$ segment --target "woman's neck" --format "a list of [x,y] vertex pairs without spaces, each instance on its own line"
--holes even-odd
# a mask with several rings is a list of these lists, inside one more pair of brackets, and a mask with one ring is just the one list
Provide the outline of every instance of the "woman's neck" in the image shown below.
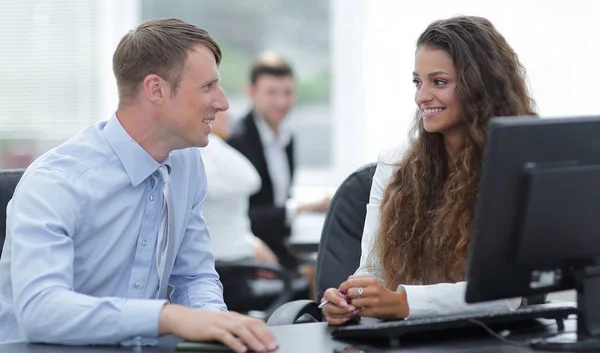
[[444,134],[444,143],[445,149],[449,159],[452,159],[459,154],[459,152],[463,149],[465,140],[465,135],[463,131],[457,131],[453,133]]

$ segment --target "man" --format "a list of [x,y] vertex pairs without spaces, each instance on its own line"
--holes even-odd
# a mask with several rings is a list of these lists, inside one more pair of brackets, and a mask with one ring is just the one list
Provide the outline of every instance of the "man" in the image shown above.
[[[146,21],[122,38],[114,54],[113,65],[119,91],[119,105],[116,113],[108,121],[91,126],[60,146],[44,154],[28,168],[18,186],[7,210],[7,237],[0,263],[0,343],[18,340],[64,344],[155,344],[157,335],[172,334],[190,340],[219,340],[237,351],[275,349],[275,340],[263,322],[227,311],[222,299],[222,287],[214,268],[214,259],[209,249],[209,235],[200,211],[206,192],[206,178],[199,150],[191,147],[206,147],[215,113],[228,109],[228,102],[219,84],[220,48],[205,31],[175,18]],[[167,284],[173,286],[172,305],[166,301]]]
[[[262,180],[261,189],[250,198],[250,215],[253,233],[264,240],[275,253],[284,267],[295,270],[301,262],[288,250],[287,241],[290,234],[290,224],[295,214],[303,212],[325,212],[329,204],[329,197],[306,204],[295,204],[289,197],[295,167],[292,135],[283,122],[294,103],[295,99],[293,71],[290,65],[272,52],[257,58],[252,67],[247,92],[253,107],[251,111],[237,123],[228,142],[248,158],[256,168]],[[312,272],[305,267],[301,272]]]

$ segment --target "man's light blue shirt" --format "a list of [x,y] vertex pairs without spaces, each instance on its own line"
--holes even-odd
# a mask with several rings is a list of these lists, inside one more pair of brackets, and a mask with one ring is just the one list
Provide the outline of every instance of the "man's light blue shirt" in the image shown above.
[[[140,336],[151,341],[158,336],[159,316],[165,301],[157,299],[159,279],[155,264],[156,244],[162,209],[162,188],[157,171],[160,165],[127,134],[114,115],[109,121],[93,125],[60,146],[44,154],[26,170],[7,209],[6,239],[0,262],[0,343],[22,340],[64,344],[119,344]],[[222,287],[214,267],[214,258],[210,251],[208,230],[201,215],[201,206],[206,194],[206,176],[198,147],[172,151],[163,163],[170,166],[175,228],[174,241],[174,261],[169,282],[174,288],[172,302],[196,308],[225,311],[222,295]]]

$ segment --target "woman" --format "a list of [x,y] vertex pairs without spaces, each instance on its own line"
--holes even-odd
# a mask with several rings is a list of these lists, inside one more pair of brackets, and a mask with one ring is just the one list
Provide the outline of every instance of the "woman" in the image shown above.
[[[279,259],[269,247],[252,232],[250,220],[248,216],[249,197],[260,189],[261,179],[253,165],[239,152],[225,142],[230,134],[229,115],[221,111],[213,122],[210,143],[201,150],[207,176],[207,194],[203,207],[203,215],[211,235],[211,248],[216,260],[223,263],[251,259],[272,264],[279,264]],[[272,302],[284,285],[273,280],[274,276],[271,272],[257,271],[257,279],[250,279],[236,272],[232,273],[218,266],[224,290],[224,299],[229,308],[237,311],[262,310]],[[290,270],[290,275],[294,276],[292,283],[296,299],[309,298],[309,280]],[[251,301],[247,300],[249,291],[255,287],[262,287],[261,291],[272,295],[265,294]]]
[[534,102],[528,93],[525,81],[525,72],[513,50],[488,20],[483,18],[462,16],[433,22],[418,39],[413,80],[416,87],[415,100],[418,107],[412,132],[410,148],[403,155],[398,148],[381,156],[373,182],[362,243],[362,252],[359,270],[337,289],[327,289],[323,299],[331,302],[322,309],[329,324],[338,325],[362,316],[392,319],[497,310],[515,309],[520,303],[520,298],[470,305],[464,301],[466,262],[488,120],[500,116],[535,115]]
[[259,189],[261,184],[260,177],[251,163],[236,150],[229,146],[225,141],[229,136],[230,126],[228,113],[219,112],[213,123],[209,145],[202,149],[202,154],[208,181],[208,189],[203,209],[203,214],[211,234],[211,247],[217,261],[234,261],[249,258],[274,264],[278,263],[278,259],[267,245],[252,233],[248,216],[248,198]]

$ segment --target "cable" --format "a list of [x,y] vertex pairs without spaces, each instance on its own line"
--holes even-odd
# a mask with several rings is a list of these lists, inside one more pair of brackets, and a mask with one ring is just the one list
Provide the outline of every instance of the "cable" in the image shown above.
[[473,319],[469,319],[468,321],[482,327],[483,328],[491,335],[505,343],[509,344],[510,345],[522,348],[527,348],[530,346],[529,343],[522,342],[510,340],[504,337],[510,335],[510,331],[507,330],[501,331],[505,334],[499,334],[492,330],[489,326],[482,322],[478,320]]
[[[541,326],[545,328],[556,325],[560,328],[558,332],[548,333],[532,340],[529,340],[525,342],[519,341],[510,340],[505,337],[517,333],[521,333],[529,330],[518,330],[516,331],[504,330],[498,333],[493,330],[486,324],[478,320],[474,319],[469,319],[468,321],[484,328],[489,334],[505,343],[522,348],[529,348],[534,343],[540,339],[550,338],[555,336],[567,334],[571,333],[575,333],[577,331],[564,331],[564,324],[558,322]],[[538,325],[537,329],[541,328]]]

